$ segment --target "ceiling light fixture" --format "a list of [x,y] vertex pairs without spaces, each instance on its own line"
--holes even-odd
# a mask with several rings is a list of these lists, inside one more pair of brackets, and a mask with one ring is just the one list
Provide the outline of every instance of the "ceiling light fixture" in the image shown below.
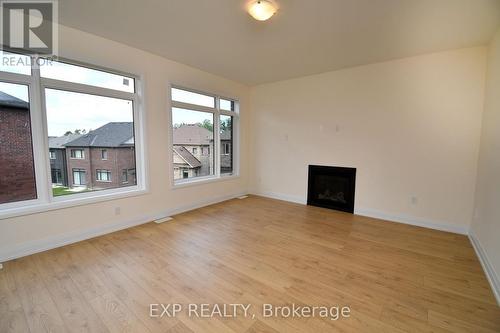
[[260,21],[264,21],[267,20],[275,14],[276,10],[277,10],[275,5],[271,2],[266,0],[259,0],[250,4],[250,5],[248,9],[249,14],[255,19]]

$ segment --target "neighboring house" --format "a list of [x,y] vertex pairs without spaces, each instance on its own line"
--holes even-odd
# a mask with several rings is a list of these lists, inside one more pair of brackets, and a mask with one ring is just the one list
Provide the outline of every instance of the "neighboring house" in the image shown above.
[[220,151],[221,149],[221,173],[229,173],[233,172],[233,144],[232,131],[228,129],[221,132],[220,136],[221,144]]
[[78,138],[64,144],[66,151],[68,182],[71,188],[81,186],[94,189],[100,189],[113,188],[132,185],[136,185],[136,176],[134,134],[133,123],[129,122],[111,122],[103,126],[86,134],[82,135]]
[[206,176],[211,174],[213,169],[213,159],[211,153],[213,150],[213,133],[207,129],[196,124],[190,125],[183,125],[173,130],[173,139],[174,171],[174,179],[186,178],[196,176]]
[[[206,176],[212,174],[214,162],[211,153],[213,150],[213,133],[207,129],[196,124],[190,125],[183,125],[173,130],[173,150],[174,172],[174,180],[199,176]],[[221,140],[221,173],[231,173],[233,170],[233,141],[231,129],[228,129],[221,132],[220,138]]]
[[67,162],[66,149],[64,145],[69,142],[75,140],[81,136],[81,134],[70,134],[65,136],[57,137],[49,137],[49,154],[51,170],[51,175],[52,183],[68,187],[70,185],[68,179],[68,169]]
[[199,176],[202,165],[200,161],[191,153],[187,149],[182,146],[174,146],[173,150],[174,154],[173,156],[174,174],[174,179],[188,178],[193,177]]
[[32,199],[36,199],[36,190],[34,170],[30,118],[29,103],[10,95],[0,91],[0,202],[4,203]]

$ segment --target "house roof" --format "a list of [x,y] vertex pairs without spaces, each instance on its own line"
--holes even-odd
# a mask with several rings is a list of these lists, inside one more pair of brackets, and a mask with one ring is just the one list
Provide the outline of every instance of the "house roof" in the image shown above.
[[103,126],[86,134],[82,135],[78,138],[72,141],[65,143],[64,146],[69,147],[116,147],[129,146],[133,145],[134,128],[132,122],[110,122]]
[[70,135],[66,135],[58,137],[49,137],[49,148],[58,149],[63,149],[65,144],[78,138],[82,135],[80,134],[68,134]]
[[181,146],[174,146],[173,148],[174,152],[180,156],[183,160],[193,168],[197,168],[202,166],[201,162],[185,148]]
[[14,108],[22,110],[28,110],[29,108],[29,103],[18,98],[8,94],[1,91],[0,92],[0,107],[5,107]]
[[209,145],[213,138],[213,133],[207,129],[196,124],[189,125],[183,125],[179,127],[174,129],[173,134],[173,141],[174,145]]

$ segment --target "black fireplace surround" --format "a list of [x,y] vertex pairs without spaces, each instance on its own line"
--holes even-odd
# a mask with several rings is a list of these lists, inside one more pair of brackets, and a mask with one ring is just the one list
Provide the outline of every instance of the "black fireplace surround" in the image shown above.
[[354,213],[355,183],[356,177],[356,168],[309,165],[308,184],[308,189],[307,204],[309,205],[327,208],[352,213]]

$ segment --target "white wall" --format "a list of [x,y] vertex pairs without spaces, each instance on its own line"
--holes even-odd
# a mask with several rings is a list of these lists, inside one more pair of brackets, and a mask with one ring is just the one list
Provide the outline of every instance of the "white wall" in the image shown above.
[[[164,215],[176,210],[246,192],[248,179],[247,139],[246,139],[248,112],[248,87],[184,65],[108,40],[72,29],[60,27],[60,55],[67,58],[77,60],[143,76],[145,85],[146,129],[150,182],[150,193],[145,195],[14,218],[0,220],[0,262],[8,258],[43,248],[49,244],[57,245],[60,240],[70,240],[136,222],[146,218]],[[172,172],[171,161],[172,153],[169,147],[170,134],[169,117],[170,108],[169,97],[169,83],[171,83],[241,99],[241,176],[237,179],[172,190],[169,177]],[[121,215],[115,217],[115,207],[121,207]]]
[[500,29],[491,43],[488,56],[488,64],[484,110],[478,171],[474,218],[472,223],[471,236],[477,247],[495,290],[498,302],[500,302]]
[[[477,164],[480,136],[486,65],[486,47],[477,47],[450,51],[385,62],[258,86],[251,90],[252,124],[252,162],[251,191],[257,193],[302,202],[306,201],[307,175],[307,164],[316,164],[357,167],[356,211],[360,213],[466,233],[472,218]],[[417,197],[417,204],[411,204],[411,196]]]

